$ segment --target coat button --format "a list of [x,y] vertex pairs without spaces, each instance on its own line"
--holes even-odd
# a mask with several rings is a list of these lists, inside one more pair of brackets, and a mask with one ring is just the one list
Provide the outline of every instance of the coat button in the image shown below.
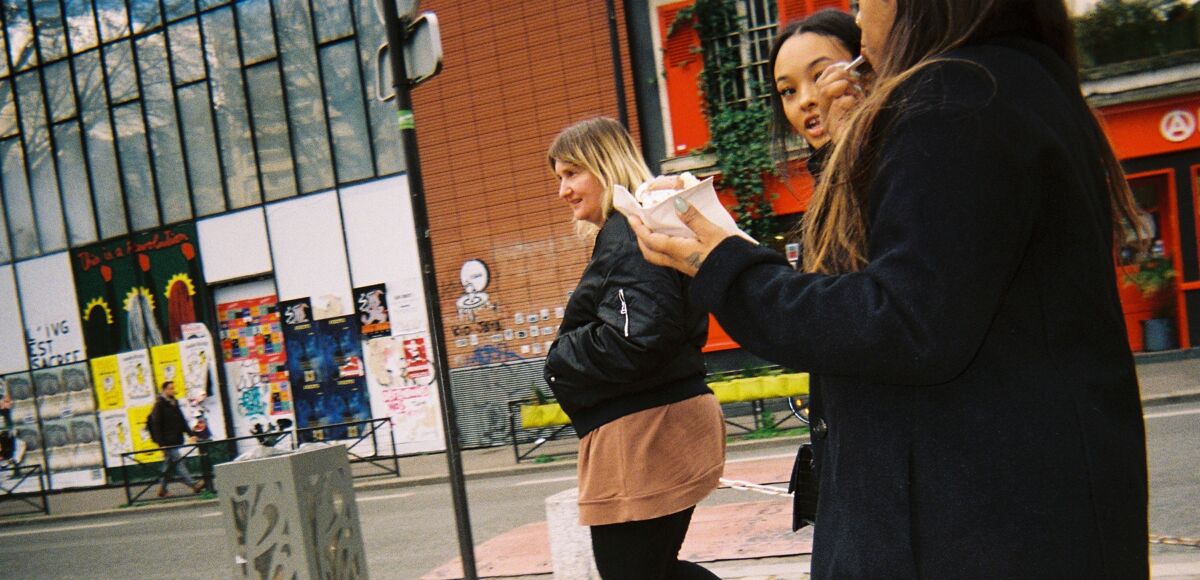
[[550,376],[548,380],[552,383],[556,382],[556,377],[554,376]]
[[823,439],[827,436],[828,430],[827,424],[822,418],[817,418],[812,424],[811,429],[812,435],[818,439]]

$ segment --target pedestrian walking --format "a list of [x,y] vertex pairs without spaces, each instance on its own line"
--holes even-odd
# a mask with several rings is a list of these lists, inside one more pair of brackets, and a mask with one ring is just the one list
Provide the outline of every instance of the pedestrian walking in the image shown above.
[[690,302],[711,311],[742,347],[773,362],[822,375],[812,396],[812,430],[820,481],[812,566],[813,578],[1144,578],[1148,576],[1145,436],[1133,360],[1126,337],[1114,268],[1114,231],[1137,214],[1118,162],[1081,94],[1071,23],[1062,0],[860,0],[861,49],[877,74],[870,94],[855,97],[844,71],[832,70],[822,83],[822,108],[858,98],[849,115],[824,114],[836,143],[805,217],[804,272],[793,271],[783,256],[721,231],[685,204],[678,207],[697,238],[668,237],[630,219],[648,260],[693,275]]
[[615,580],[712,579],[717,577],[700,566],[677,558],[696,504],[717,487],[725,461],[725,431],[720,405],[704,381],[705,367],[700,351],[707,338],[707,315],[686,302],[688,278],[671,269],[651,265],[642,257],[624,215],[613,211],[613,187],[619,185],[632,190],[652,176],[626,130],[613,119],[595,118],[576,123],[560,133],[549,148],[549,163],[559,181],[559,197],[570,205],[577,230],[595,241],[591,258],[567,304],[559,331],[546,357],[545,380],[581,438],[578,465],[580,524],[590,526],[595,563],[603,579]]
[[162,386],[161,390],[147,419],[147,426],[152,441],[163,449],[165,456],[161,480],[161,486],[157,496],[164,497],[168,494],[167,489],[172,470],[196,494],[204,490],[204,483],[194,481],[184,461],[184,449],[176,446],[184,444],[184,434],[195,436],[179,407],[173,381],[165,381]]

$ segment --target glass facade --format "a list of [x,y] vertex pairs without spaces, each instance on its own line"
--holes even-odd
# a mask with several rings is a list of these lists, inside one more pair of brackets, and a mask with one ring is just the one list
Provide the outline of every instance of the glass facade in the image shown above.
[[0,0],[0,200],[0,265],[150,229],[398,173],[404,166],[390,105],[370,99],[369,61],[385,35],[368,0]]

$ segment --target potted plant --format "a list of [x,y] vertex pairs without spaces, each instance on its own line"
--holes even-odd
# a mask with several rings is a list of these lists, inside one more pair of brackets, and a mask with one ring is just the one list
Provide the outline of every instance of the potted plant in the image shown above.
[[1155,307],[1154,317],[1143,322],[1144,350],[1149,351],[1167,350],[1175,347],[1171,317],[1173,306],[1169,295],[1174,279],[1177,274],[1168,258],[1157,251],[1139,262],[1135,271],[1125,274],[1128,281],[1136,286],[1146,300]]

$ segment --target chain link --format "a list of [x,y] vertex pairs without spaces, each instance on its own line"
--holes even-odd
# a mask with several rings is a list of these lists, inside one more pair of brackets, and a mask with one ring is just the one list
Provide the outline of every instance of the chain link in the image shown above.
[[[748,491],[769,495],[782,496],[791,495],[786,489],[782,488],[757,484],[751,482],[721,478],[721,484],[732,489]],[[1184,546],[1196,548],[1200,548],[1200,538],[1196,538],[1172,536],[1166,536],[1155,534],[1149,534],[1149,543],[1154,544]]]
[[1149,541],[1151,544],[1174,545],[1191,547],[1196,548],[1200,548],[1200,538],[1181,537],[1173,536],[1165,536],[1154,534],[1149,534]]

